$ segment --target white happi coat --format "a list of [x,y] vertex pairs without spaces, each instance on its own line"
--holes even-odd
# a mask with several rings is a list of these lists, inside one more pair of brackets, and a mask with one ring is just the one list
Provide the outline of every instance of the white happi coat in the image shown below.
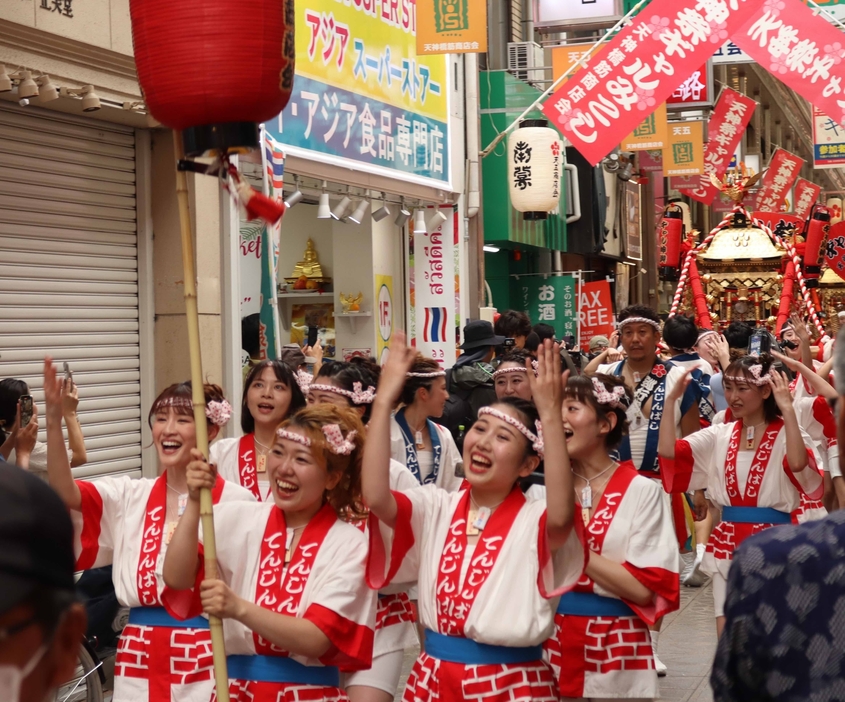
[[[459,490],[463,483],[463,464],[461,455],[449,430],[434,422],[442,448],[441,461],[438,474],[434,483],[439,487],[449,492]],[[390,438],[391,458],[402,465],[406,466],[406,456],[405,439],[395,417],[391,417]]]
[[[800,507],[802,492],[812,499],[819,499],[823,491],[823,483],[818,469],[821,459],[810,436],[802,429],[802,434],[810,463],[805,470],[795,474],[788,468],[786,461],[786,433],[782,426],[775,434],[769,424],[764,431],[771,434],[768,438],[764,436],[756,453],[749,451],[737,451],[736,468],[736,496],[732,498],[729,493],[728,466],[728,454],[732,439],[740,446],[745,440],[741,421],[711,426],[677,441],[674,460],[661,459],[661,474],[667,491],[673,492],[706,489],[708,498],[715,506],[742,506],[769,507],[782,512],[791,513]],[[708,542],[702,568],[710,574],[718,573],[726,579],[734,551],[741,541],[771,525],[767,524],[742,524],[723,521],[716,526]],[[751,476],[752,466],[759,461],[763,473]]]
[[[574,528],[567,541],[552,557],[548,549],[545,532],[545,502],[524,501],[506,538],[500,544],[499,554],[463,620],[464,636],[478,642],[502,646],[522,647],[540,644],[551,634],[558,595],[575,586],[585,567],[585,548],[579,536],[580,528]],[[448,493],[432,485],[396,494],[398,511],[395,529],[391,529],[371,516],[370,527],[371,546],[368,563],[368,581],[377,588],[387,583],[419,582],[419,618],[425,627],[439,633],[445,633],[438,620],[437,584],[444,549],[452,528],[453,516],[467,491]],[[477,555],[485,536],[483,532],[474,549]],[[455,522],[461,529],[465,527],[465,517]]]
[[[131,479],[127,476],[105,477],[91,482],[77,481],[82,494],[82,509],[70,511],[74,525],[75,550],[78,570],[113,565],[113,581],[118,602],[127,607],[161,607],[165,586],[162,573],[166,544],[164,540],[167,490],[166,473],[156,479]],[[121,636],[115,664],[114,702],[207,702],[213,688],[210,631],[199,629],[166,629],[128,624]],[[219,479],[212,493],[216,502],[246,501],[249,508],[255,508],[253,495],[239,486]],[[165,677],[171,694],[155,692],[150,685],[150,677]],[[192,597],[188,592],[181,601],[185,609],[189,608],[183,599]],[[181,659],[183,663],[170,663],[171,659]]]
[[[626,414],[629,422],[628,435],[631,451],[631,460],[637,469],[641,469],[648,436],[649,417],[643,415],[641,409],[632,404],[627,410]],[[674,386],[684,375],[684,368],[676,365],[667,372],[665,383],[665,392],[667,398]],[[682,434],[681,426],[683,398],[679,398],[675,404],[675,410],[676,424],[675,428],[676,438],[680,438]],[[615,375],[622,361],[609,364],[603,364],[598,367],[597,372],[609,375]]]
[[258,473],[256,469],[257,454],[254,449],[254,434],[251,434],[253,441],[245,442],[241,451],[243,437],[219,439],[210,446],[209,462],[217,467],[218,474],[225,480],[240,485],[249,490],[261,501],[273,501],[270,492],[270,487],[266,472]]
[[[561,698],[657,698],[659,691],[648,626],[679,607],[679,584],[677,546],[671,511],[660,484],[637,473],[631,462],[621,463],[610,479],[585,530],[586,542],[591,551],[622,565],[638,580],[654,593],[654,599],[647,607],[625,600],[638,616],[608,617],[557,614],[555,635],[545,644],[546,655],[558,679]],[[619,599],[623,599],[603,588],[584,574],[574,590]]]
[[[304,665],[336,665],[346,671],[368,666],[371,658],[377,596],[368,587],[365,580],[367,549],[366,539],[360,529],[337,518],[329,505],[324,506],[302,533],[297,551],[313,558],[302,560],[302,567],[293,572],[294,560],[286,566],[282,563],[275,569],[262,564],[262,548],[272,558],[274,552],[265,550],[272,544],[277,544],[283,557],[287,537],[293,535],[293,529],[286,529],[284,518],[271,524],[271,518],[277,518],[281,512],[275,504],[265,503],[260,505],[236,503],[218,506],[215,510],[215,531],[217,535],[217,554],[220,576],[238,596],[271,609],[267,603],[283,599],[282,578],[290,592],[299,595],[299,602],[279,605],[286,608],[282,613],[310,620],[327,635],[336,649],[329,659],[319,660],[297,655],[290,656]],[[227,655],[256,655],[256,641],[253,632],[237,621],[224,619]],[[314,556],[312,551],[316,542],[309,539],[310,529],[319,519],[326,519],[330,526]],[[267,599],[258,602],[262,594]]]

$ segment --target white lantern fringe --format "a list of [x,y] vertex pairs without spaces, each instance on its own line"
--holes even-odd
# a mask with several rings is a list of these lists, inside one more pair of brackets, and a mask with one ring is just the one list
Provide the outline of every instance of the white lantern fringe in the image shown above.
[[550,211],[557,209],[560,198],[562,166],[562,144],[558,133],[549,127],[546,119],[530,119],[521,121],[518,129],[512,131],[508,138],[508,152],[509,160],[508,169],[510,198],[514,209],[523,213],[523,220],[542,220],[547,218]]

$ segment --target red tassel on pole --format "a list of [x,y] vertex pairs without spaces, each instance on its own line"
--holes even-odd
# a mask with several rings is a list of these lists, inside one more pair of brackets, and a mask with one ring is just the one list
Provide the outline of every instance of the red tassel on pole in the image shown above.
[[713,328],[709,310],[695,259],[690,262],[688,274],[690,287],[691,288],[698,326],[704,329],[711,329]]
[[795,267],[793,262],[789,261],[786,266],[786,270],[784,275],[782,292],[779,307],[775,328],[775,335],[779,335],[782,327],[789,318],[790,312],[794,297],[794,287],[796,278],[795,273]]

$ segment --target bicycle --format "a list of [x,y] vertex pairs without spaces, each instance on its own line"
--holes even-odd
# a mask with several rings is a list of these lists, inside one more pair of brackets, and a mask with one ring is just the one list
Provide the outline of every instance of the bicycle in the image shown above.
[[77,665],[74,676],[57,690],[54,702],[103,702],[106,679],[102,666],[102,662],[97,654],[91,641],[84,639],[80,646]]

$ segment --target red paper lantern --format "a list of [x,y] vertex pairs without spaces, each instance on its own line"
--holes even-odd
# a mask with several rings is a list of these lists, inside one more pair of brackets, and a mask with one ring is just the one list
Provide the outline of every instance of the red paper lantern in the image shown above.
[[683,210],[676,205],[671,204],[666,207],[659,229],[659,275],[665,280],[677,280],[679,271],[681,248],[683,237]]
[[814,288],[818,286],[818,282],[824,257],[824,245],[831,226],[831,211],[826,207],[817,204],[813,209],[807,228],[806,245],[804,261],[804,275],[807,288]]
[[146,106],[156,120],[173,129],[183,130],[186,154],[196,156],[209,150],[224,151],[258,147],[259,124],[277,116],[288,103],[294,80],[294,0],[130,0],[135,62]]

